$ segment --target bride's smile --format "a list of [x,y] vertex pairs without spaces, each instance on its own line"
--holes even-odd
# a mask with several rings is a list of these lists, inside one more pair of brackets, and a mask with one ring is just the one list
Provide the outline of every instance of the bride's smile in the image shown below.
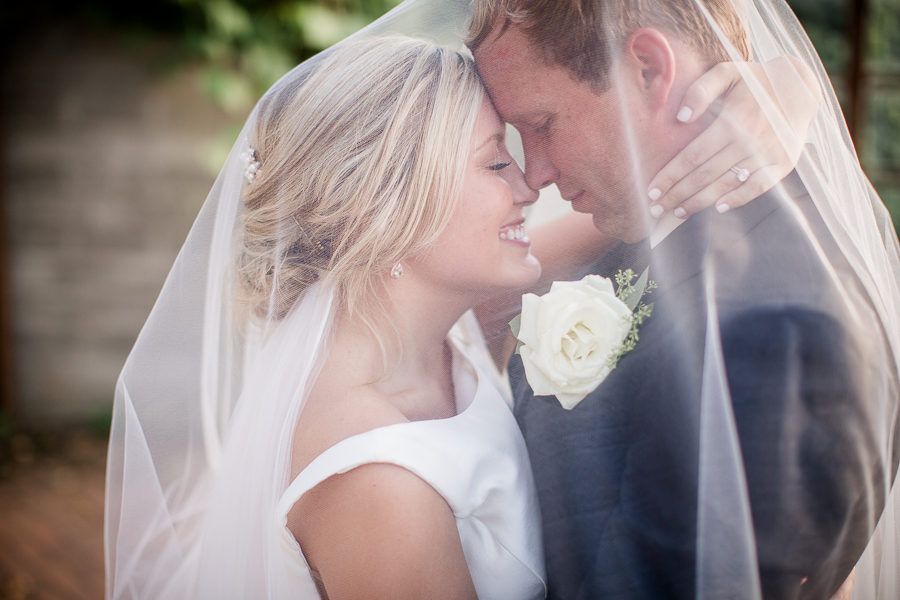
[[459,195],[452,217],[431,250],[413,262],[413,271],[425,273],[438,287],[478,292],[480,298],[486,291],[525,287],[534,283],[541,274],[540,262],[530,253],[531,243],[525,227],[523,209],[537,201],[538,194],[528,186],[521,170],[507,149],[505,142],[505,128],[492,104],[485,98],[476,120],[469,145],[470,149]]
[[513,223],[502,227],[499,233],[500,240],[515,242],[521,245],[528,247],[530,246],[530,241],[524,227],[524,218],[519,222]]

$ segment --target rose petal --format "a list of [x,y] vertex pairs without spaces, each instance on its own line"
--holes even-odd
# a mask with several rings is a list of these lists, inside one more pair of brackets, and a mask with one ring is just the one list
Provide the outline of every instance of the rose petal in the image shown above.
[[602,277],[598,275],[589,275],[582,279],[582,280],[586,285],[604,294],[609,294],[615,297],[615,290],[612,281],[608,278]]
[[581,402],[588,394],[586,393],[582,394],[574,393],[560,393],[555,396],[562,407],[567,410],[571,410]]
[[533,344],[537,343],[538,335],[538,323],[541,306],[541,298],[533,293],[523,294],[522,301],[522,309],[520,323],[520,329],[517,338],[525,344]]
[[538,365],[538,361],[533,360],[535,353],[527,346],[523,346],[520,352],[527,380],[535,395],[553,395],[556,387],[543,371]]

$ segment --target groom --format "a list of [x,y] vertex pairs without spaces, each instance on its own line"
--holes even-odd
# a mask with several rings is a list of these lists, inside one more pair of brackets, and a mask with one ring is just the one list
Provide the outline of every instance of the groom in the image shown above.
[[[623,242],[597,263],[595,272],[608,276],[627,266],[639,274],[646,265],[658,286],[647,299],[655,303],[651,317],[640,327],[640,341],[601,385],[572,410],[564,410],[553,397],[533,396],[517,357],[510,366],[518,419],[531,454],[542,513],[551,598],[694,598],[700,585],[707,597],[751,597],[757,574],[764,598],[827,598],[838,589],[858,559],[882,508],[885,480],[894,478],[896,453],[883,465],[876,443],[896,427],[879,419],[896,405],[896,377],[880,387],[871,383],[871,369],[888,363],[882,330],[870,302],[830,236],[796,173],[743,208],[722,214],[706,211],[684,221],[649,218],[646,181],[701,130],[676,123],[677,104],[688,85],[713,64],[728,58],[694,0],[629,1],[476,0],[470,46],[496,109],[522,134],[527,182],[536,189],[555,183],[576,211],[593,214],[594,226]],[[736,50],[749,58],[749,43],[729,2],[707,2],[707,8]]]

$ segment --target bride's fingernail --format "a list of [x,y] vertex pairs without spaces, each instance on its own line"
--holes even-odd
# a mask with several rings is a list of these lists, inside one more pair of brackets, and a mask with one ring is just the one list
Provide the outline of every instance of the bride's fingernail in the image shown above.
[[729,211],[731,207],[727,204],[726,203],[716,204],[716,210],[721,214],[723,214]]
[[655,201],[659,199],[661,195],[661,191],[657,188],[652,188],[648,193],[648,195],[651,201]]
[[687,215],[687,211],[683,207],[679,207],[675,209],[674,208],[673,214],[678,218],[684,219]]
[[682,106],[677,114],[676,118],[681,122],[687,122],[691,117],[693,112],[692,109],[686,106]]
[[653,218],[658,218],[664,213],[664,208],[660,205],[652,205],[649,210],[650,213]]

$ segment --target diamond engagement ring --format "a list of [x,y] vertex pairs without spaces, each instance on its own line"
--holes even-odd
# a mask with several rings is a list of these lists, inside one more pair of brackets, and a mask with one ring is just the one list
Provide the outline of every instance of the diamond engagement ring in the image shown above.
[[735,174],[740,183],[746,182],[750,175],[750,173],[747,169],[739,167],[735,165],[728,169]]

